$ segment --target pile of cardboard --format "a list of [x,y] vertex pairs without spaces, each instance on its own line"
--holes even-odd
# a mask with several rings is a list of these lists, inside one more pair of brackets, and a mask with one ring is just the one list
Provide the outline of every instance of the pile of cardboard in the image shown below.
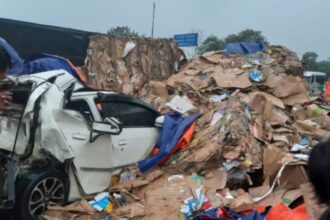
[[[194,141],[187,150],[180,153],[175,166],[184,169],[189,166],[192,170],[192,165],[196,165],[196,171],[214,159],[225,162],[238,161],[248,168],[257,169],[262,168],[262,158],[263,148],[272,145],[280,148],[287,153],[293,145],[300,142],[302,136],[306,134],[306,125],[310,128],[309,135],[317,139],[330,133],[319,124],[311,123],[317,118],[308,118],[312,113],[311,107],[318,107],[311,104],[311,100],[308,94],[307,86],[300,76],[302,72],[293,72],[293,70],[302,71],[298,58],[289,61],[280,55],[285,53],[288,49],[277,47],[269,47],[268,51],[247,56],[233,55],[226,56],[220,53],[207,53],[186,64],[178,73],[172,76],[162,85],[150,82],[150,91],[156,95],[150,94],[144,99],[158,107],[156,102],[163,98],[159,109],[164,112],[169,111],[164,104],[171,99],[169,92],[173,91],[175,95],[186,96],[195,108],[192,112],[199,111],[205,115],[198,121],[198,126]],[[257,82],[251,77],[251,73],[257,73],[261,77]],[[318,116],[327,120],[327,116],[323,114]],[[168,93],[158,98],[168,88]]]
[[131,95],[136,94],[145,84],[151,80],[162,80],[166,79],[175,72],[178,67],[180,59],[183,54],[173,41],[169,39],[156,39],[154,40],[146,38],[120,38],[101,36],[92,36],[89,45],[87,52],[87,56],[85,60],[85,67],[88,84],[95,89],[99,89],[120,92]]
[[318,219],[322,210],[316,203],[312,188],[309,184],[306,163],[310,149],[324,137],[330,135],[330,121],[328,115],[329,106],[321,100],[309,96],[307,86],[302,77],[303,71],[300,60],[294,53],[283,47],[272,46],[266,51],[248,55],[228,55],[218,52],[212,52],[204,54],[183,65],[178,72],[170,76],[167,80],[152,80],[139,91],[138,95],[164,113],[175,110],[187,115],[198,112],[204,114],[197,122],[193,139],[188,147],[172,155],[165,164],[144,175],[132,168],[131,172],[137,172],[137,179],[113,184],[110,188],[110,192],[129,192],[136,197],[123,205],[117,205],[111,215],[111,219],[190,219],[197,211],[220,207],[228,207],[237,212],[254,209],[258,206],[276,205],[280,202],[290,204],[298,198],[303,198],[308,206],[307,211],[310,219]]
[[[198,120],[194,138],[189,147],[175,154],[162,168],[165,172],[173,174],[182,174],[201,173],[206,175],[217,170],[226,173],[226,186],[231,190],[243,188],[247,194],[239,195],[235,198],[253,207],[261,201],[275,193],[277,189],[294,189],[301,195],[300,185],[308,182],[306,163],[310,149],[324,137],[330,136],[329,118],[326,103],[309,96],[308,87],[303,78],[303,69],[300,61],[296,54],[281,46],[270,46],[267,51],[257,53],[249,55],[228,55],[218,52],[207,53],[183,65],[179,72],[163,82],[150,82],[146,92],[142,94],[143,98],[164,113],[170,111],[173,106],[168,104],[172,100],[181,97],[180,109],[184,109],[187,104],[195,107],[187,110],[186,115],[197,112],[203,113],[203,117]],[[234,209],[237,204],[233,200],[229,202]],[[260,186],[255,191],[252,186]],[[282,167],[281,175],[277,177]],[[270,203],[266,201],[262,204]]]

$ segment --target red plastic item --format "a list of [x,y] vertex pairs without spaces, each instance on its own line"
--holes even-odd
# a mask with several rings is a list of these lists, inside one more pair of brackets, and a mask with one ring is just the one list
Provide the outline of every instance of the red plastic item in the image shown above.
[[202,205],[201,210],[206,210],[212,208],[212,206],[210,202],[208,200],[206,203],[205,201]]
[[228,216],[227,212],[223,209],[222,208],[218,208],[217,213],[217,217],[220,218],[228,217]]
[[160,150],[158,147],[154,147],[151,153],[151,156],[156,156]]

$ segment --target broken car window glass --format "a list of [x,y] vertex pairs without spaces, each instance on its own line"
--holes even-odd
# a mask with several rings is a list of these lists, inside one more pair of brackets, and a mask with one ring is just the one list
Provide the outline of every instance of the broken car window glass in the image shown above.
[[157,116],[156,112],[150,110],[135,104],[126,102],[109,102],[105,103],[97,103],[98,109],[103,119],[103,120],[107,117],[113,117],[118,119],[122,122],[124,127],[153,127]]
[[67,105],[66,103],[65,109],[68,109],[77,111],[81,113],[88,122],[90,122],[94,121],[94,118],[91,110],[87,102],[83,100],[76,100],[74,101],[70,101]]

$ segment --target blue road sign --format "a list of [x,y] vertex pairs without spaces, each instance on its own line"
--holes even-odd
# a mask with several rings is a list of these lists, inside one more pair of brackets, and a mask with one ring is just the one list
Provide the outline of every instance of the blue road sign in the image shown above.
[[180,47],[186,47],[193,46],[197,46],[198,42],[198,33],[190,33],[188,34],[184,34],[174,35],[174,40],[178,45]]

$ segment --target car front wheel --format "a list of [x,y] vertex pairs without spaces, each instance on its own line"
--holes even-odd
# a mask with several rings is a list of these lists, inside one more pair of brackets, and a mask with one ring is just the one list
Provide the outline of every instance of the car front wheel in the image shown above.
[[17,189],[18,194],[17,197],[17,203],[20,213],[22,220],[36,220],[40,214],[41,214],[46,210],[48,206],[57,205],[64,205],[67,199],[68,195],[68,179],[66,174],[54,169],[55,170],[50,170],[38,171],[30,172],[24,175],[19,181]]

